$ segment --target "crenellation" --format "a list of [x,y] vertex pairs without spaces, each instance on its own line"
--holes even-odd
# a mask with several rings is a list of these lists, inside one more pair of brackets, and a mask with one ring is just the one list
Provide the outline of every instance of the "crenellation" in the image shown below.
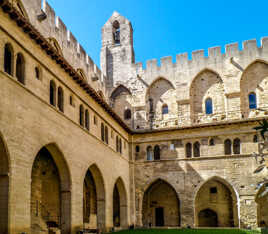
[[157,59],[153,59],[146,61],[146,70],[145,68],[146,72],[148,72],[153,73],[158,71],[158,67],[159,68],[157,63]]
[[161,59],[161,65],[160,67],[162,72],[164,72],[172,70],[173,68],[172,56],[167,56],[162,58]]
[[239,46],[238,42],[234,42],[236,43],[233,43],[225,45],[225,53],[227,57],[234,57],[238,56],[240,51],[239,50]]
[[182,67],[186,66],[188,63],[189,58],[188,57],[188,53],[184,53],[180,54],[177,54],[176,57],[176,62],[177,66],[181,68]]
[[210,58],[214,58],[212,59],[219,57],[223,56],[222,55],[221,50],[221,46],[218,46],[214,47],[208,48],[208,57]]
[[197,50],[192,52],[192,61],[195,63],[200,63],[200,61],[204,60],[205,56],[205,50],[203,49],[199,50]]

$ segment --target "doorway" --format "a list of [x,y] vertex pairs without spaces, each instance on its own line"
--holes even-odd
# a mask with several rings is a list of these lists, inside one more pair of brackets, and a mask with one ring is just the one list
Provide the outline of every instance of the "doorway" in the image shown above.
[[155,208],[155,222],[156,226],[164,226],[164,208],[162,207],[157,207],[159,208]]

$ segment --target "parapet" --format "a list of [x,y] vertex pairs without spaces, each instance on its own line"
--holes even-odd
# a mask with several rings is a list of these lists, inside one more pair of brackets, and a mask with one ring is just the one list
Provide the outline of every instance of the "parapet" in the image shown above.
[[[63,22],[60,17],[56,16],[56,14],[52,7],[48,4],[46,0],[22,0],[31,22],[35,27],[44,37],[49,38],[54,38],[59,45],[62,53],[65,59],[76,69],[82,69],[84,72],[88,81],[92,87],[96,88],[104,85],[98,83],[104,80],[104,76],[101,71],[93,61],[72,33],[66,26]],[[44,13],[45,17],[41,20],[37,17],[39,13]]]
[[176,55],[176,61],[177,62],[173,63],[172,56],[164,57],[160,59],[160,66],[158,66],[158,61],[155,59],[149,60],[146,62],[146,66],[143,70],[143,65],[140,63],[135,64],[137,74],[141,75],[144,74],[148,74],[152,75],[157,74],[164,74],[167,72],[181,71],[182,72],[192,70],[202,70],[203,67],[209,67],[214,64],[215,65],[222,63],[227,59],[233,57],[243,61],[249,59],[251,60],[263,57],[266,53],[266,57],[268,57],[268,37],[262,37],[261,40],[261,45],[259,48],[257,45],[257,40],[255,39],[242,42],[242,48],[240,51],[238,42],[225,45],[225,50],[226,51],[222,52],[222,47],[218,46],[209,48],[207,52],[208,55],[206,56],[205,50],[199,50],[193,51],[190,59],[188,53],[184,53]]

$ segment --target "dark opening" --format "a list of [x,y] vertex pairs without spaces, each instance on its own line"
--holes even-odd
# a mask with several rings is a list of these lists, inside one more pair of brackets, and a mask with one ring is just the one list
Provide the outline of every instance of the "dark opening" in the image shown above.
[[79,118],[79,122],[81,126],[84,126],[84,108],[82,104],[81,103],[79,110],[79,115],[80,113]]
[[160,160],[160,148],[157,144],[154,148],[154,160]]
[[238,138],[236,138],[233,143],[233,153],[236,154],[240,154],[240,139]]
[[210,189],[210,193],[213,194],[217,193],[217,187],[211,187]]
[[155,208],[155,222],[156,226],[164,226],[164,208],[162,207],[157,207],[159,208]]
[[199,142],[195,142],[194,145],[194,157],[200,157],[200,143]]
[[58,107],[61,112],[64,112],[64,95],[63,90],[60,86],[58,89]]
[[85,112],[85,126],[88,131],[89,129],[89,113],[87,109]]
[[25,83],[24,74],[25,76],[24,72],[25,74],[25,64],[24,59],[22,54],[18,54],[17,56],[16,65],[16,76],[18,81],[23,84]]
[[5,45],[4,56],[4,71],[10,75],[12,75],[12,64],[13,54],[11,46],[8,44]]
[[248,95],[249,105],[249,109],[256,109],[257,107],[256,98],[256,94],[255,93],[251,93]]
[[126,109],[124,113],[124,119],[126,120],[131,119],[131,110],[130,109]]
[[224,143],[224,147],[225,155],[231,155],[232,151],[231,148],[232,143],[230,139],[226,139]]
[[191,158],[192,156],[192,144],[191,143],[187,143],[186,146],[186,156],[187,158]]
[[54,81],[51,80],[50,83],[50,103],[51,105],[56,106],[56,86],[54,82]]

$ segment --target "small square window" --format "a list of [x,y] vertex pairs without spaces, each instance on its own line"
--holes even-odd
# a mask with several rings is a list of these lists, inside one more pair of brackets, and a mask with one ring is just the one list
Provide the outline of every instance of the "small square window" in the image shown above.
[[211,195],[212,194],[216,194],[217,192],[217,187],[211,187],[210,190]]

